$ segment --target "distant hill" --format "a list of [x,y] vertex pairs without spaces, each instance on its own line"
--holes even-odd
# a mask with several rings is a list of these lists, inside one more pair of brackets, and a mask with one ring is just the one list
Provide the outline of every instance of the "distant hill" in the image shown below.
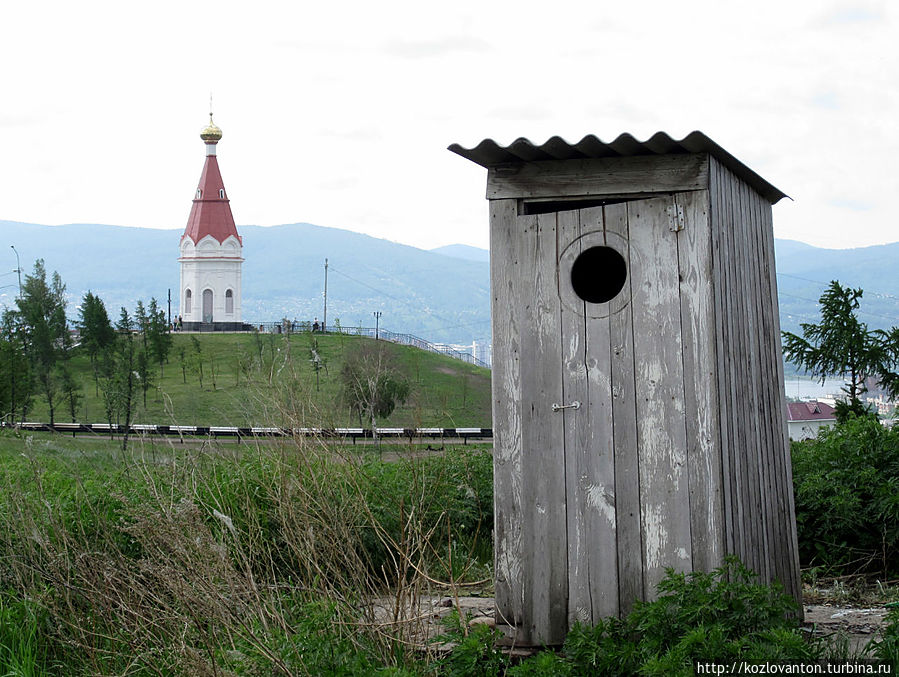
[[[411,333],[433,341],[463,343],[490,338],[488,263],[454,258],[344,230],[300,223],[272,227],[240,226],[244,244],[243,289],[243,319],[248,322],[270,322],[285,317],[301,321],[322,318],[325,257],[329,259],[328,296],[328,324],[338,320],[344,325],[374,326],[373,311],[382,311],[381,325],[393,331]],[[66,284],[70,302],[69,316],[76,317],[75,307],[88,288],[101,297],[114,316],[123,305],[132,309],[137,299],[157,298],[164,308],[168,290],[173,290],[172,312],[176,315],[179,282],[178,245],[181,231],[88,224],[50,226],[0,221],[3,242],[16,245],[24,272],[30,272],[36,258],[44,258],[48,271],[58,271]],[[15,294],[15,275],[0,276],[0,307],[11,304]],[[15,255],[7,249],[5,270],[15,269]]]
[[[246,322],[275,321],[284,317],[300,320],[321,318],[325,258],[329,259],[328,298],[328,323],[338,319],[345,325],[373,325],[372,311],[381,310],[381,325],[394,331],[412,333],[432,341],[459,343],[490,339],[489,251],[465,245],[451,245],[428,251],[344,230],[299,223],[272,227],[240,226],[244,240],[243,313]],[[0,221],[3,242],[17,246],[25,273],[31,270],[34,260],[43,257],[49,271],[57,270],[66,283],[71,303],[70,316],[78,315],[75,307],[88,288],[101,296],[114,315],[120,306],[132,307],[137,299],[157,298],[164,306],[168,289],[173,292],[173,313],[177,313],[178,276],[177,249],[181,231],[84,224],[49,226]],[[852,249],[825,249],[790,240],[775,240],[782,329],[797,332],[801,323],[818,321],[817,300],[830,280],[865,289],[860,316],[873,328],[886,328],[899,323],[899,243]],[[0,307],[11,304],[15,294],[14,253],[6,249],[0,271]]]
[[800,322],[817,322],[820,318],[816,302],[831,280],[838,280],[843,286],[860,287],[864,290],[859,316],[871,328],[887,328],[899,324],[899,265],[899,243],[849,249],[825,249],[790,240],[775,240],[778,288],[782,329],[799,333]]
[[437,253],[454,258],[484,262],[489,262],[490,254],[488,250],[462,244],[452,244],[429,250],[433,253]]

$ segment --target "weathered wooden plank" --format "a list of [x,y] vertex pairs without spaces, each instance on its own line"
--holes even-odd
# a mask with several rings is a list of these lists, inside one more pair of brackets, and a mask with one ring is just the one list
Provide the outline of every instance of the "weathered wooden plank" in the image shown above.
[[745,523],[742,519],[745,501],[744,473],[741,453],[743,444],[740,418],[742,414],[739,408],[741,389],[738,362],[741,358],[739,348],[737,290],[736,273],[733,257],[733,233],[734,227],[730,196],[730,187],[721,165],[716,163],[717,192],[719,201],[719,220],[718,229],[721,245],[720,294],[723,306],[721,346],[724,350],[723,372],[725,384],[721,406],[728,418],[727,462],[729,471],[726,477],[730,490],[730,520],[732,531],[733,554],[745,558],[748,539],[745,533]]
[[733,219],[734,246],[732,257],[736,269],[737,319],[739,323],[738,346],[742,359],[738,362],[740,382],[752,386],[744,387],[740,403],[741,443],[740,456],[744,470],[742,487],[745,500],[742,518],[748,538],[745,563],[756,572],[761,571],[761,552],[762,548],[760,522],[762,518],[760,511],[760,499],[757,456],[758,452],[758,421],[756,380],[752,377],[756,357],[753,351],[753,317],[751,311],[753,301],[748,283],[747,267],[746,222],[741,200],[741,184],[732,173],[725,171],[730,188],[730,202]]
[[779,426],[782,397],[778,397],[773,387],[776,380],[776,367],[774,363],[774,345],[771,314],[772,298],[768,275],[768,263],[766,259],[765,211],[770,209],[770,204],[755,192],[750,190],[749,199],[753,235],[754,282],[758,296],[758,330],[761,382],[757,385],[764,405],[762,422],[763,426],[762,488],[766,518],[767,564],[765,575],[767,581],[778,579],[782,566],[784,550],[779,533],[779,515],[780,487],[777,438],[780,433]]
[[752,303],[748,306],[752,317],[751,332],[751,346],[754,357],[752,373],[757,410],[756,428],[757,447],[754,455],[757,466],[760,516],[760,562],[758,572],[762,580],[767,582],[772,580],[772,562],[773,520],[770,504],[772,489],[770,478],[771,460],[770,420],[771,416],[765,383],[768,375],[764,372],[766,343],[764,333],[763,306],[771,301],[760,283],[759,267],[761,262],[758,245],[761,235],[756,206],[758,196],[745,182],[739,181],[741,192],[741,209],[745,225],[746,251],[744,258],[746,263],[747,277]]
[[720,429],[718,403],[718,385],[716,376],[717,352],[712,264],[712,241],[710,229],[709,191],[695,191],[674,196],[677,206],[684,211],[685,229],[678,234],[681,321],[684,369],[687,453],[690,491],[690,506],[693,566],[695,570],[708,571],[722,564],[725,549],[723,517],[721,463],[719,443]]
[[[580,301],[580,312],[563,303],[562,332],[564,402],[581,402],[580,409],[564,409],[566,462],[568,483],[569,548],[569,621],[595,622],[601,618],[618,613],[617,555],[615,527],[615,482],[612,446],[612,401],[610,371],[609,316],[589,317],[586,302]],[[603,229],[603,214],[601,207],[559,214],[560,291],[570,283],[570,266],[579,251],[607,243]]]
[[529,559],[530,570],[525,573],[525,598],[532,615],[519,639],[522,644],[557,644],[563,642],[567,627],[567,552],[563,418],[551,409],[562,400],[560,313],[556,280],[556,214],[545,214],[534,217],[517,217],[517,230],[523,246],[520,254],[523,315],[521,342],[522,363],[530,366],[522,372],[522,448],[524,545]]
[[[581,300],[579,307],[571,303],[561,305],[562,387],[562,403],[567,404],[578,401],[583,409],[556,412],[564,422],[565,469],[566,475],[568,570],[569,588],[568,621],[569,627],[578,621],[589,624],[593,622],[590,582],[590,547],[587,531],[587,506],[584,488],[587,472],[586,467],[590,446],[591,432],[588,427],[589,418],[587,414],[588,400],[586,366],[586,323],[585,304]],[[570,268],[572,261],[582,250],[580,211],[574,210],[558,213],[557,227],[558,251],[556,272],[560,298],[571,285]],[[569,256],[563,260],[562,252],[568,252]]]
[[[614,450],[615,498],[619,615],[624,616],[632,610],[635,601],[644,599],[642,534],[641,529],[639,461],[637,443],[635,362],[633,332],[633,302],[629,302],[610,316],[611,378]],[[604,206],[605,231],[610,239],[617,239],[620,243],[622,256],[628,264],[628,276],[621,294],[631,298],[633,276],[629,241],[628,212],[626,203]]]
[[738,189],[743,243],[744,288],[746,292],[747,336],[747,349],[750,359],[747,363],[751,388],[752,447],[747,450],[753,473],[752,486],[755,509],[754,522],[756,529],[756,569],[762,580],[769,580],[770,573],[768,528],[770,524],[767,508],[764,454],[766,447],[764,433],[766,414],[760,365],[760,332],[758,307],[761,300],[755,275],[756,263],[753,244],[757,236],[752,212],[749,186],[734,175],[733,180]]
[[679,289],[676,234],[670,229],[669,207],[674,206],[671,197],[628,203],[632,282],[632,303],[641,310],[633,315],[639,470],[641,494],[641,520],[644,556],[644,595],[654,599],[657,584],[663,579],[667,566],[680,571],[690,570],[692,565],[685,421],[683,363],[680,329]]
[[730,407],[729,348],[727,315],[728,311],[726,288],[726,245],[723,226],[723,211],[719,163],[713,157],[710,161],[710,187],[709,191],[712,265],[712,284],[714,296],[715,334],[717,353],[715,362],[717,390],[717,401],[715,405],[719,413],[719,432],[718,445],[722,477],[722,499],[725,554],[735,553],[736,549],[735,537],[737,530],[734,520],[735,511],[732,479],[734,471],[732,457],[733,422]]
[[494,434],[494,487],[495,593],[497,626],[514,640],[515,628],[522,626],[524,615],[522,520],[522,440],[520,403],[522,390],[520,344],[521,318],[521,294],[518,288],[519,268],[516,226],[517,205],[515,200],[490,202],[491,302],[493,342],[492,393],[492,415]]
[[[586,497],[587,533],[590,556],[590,583],[593,621],[619,613],[618,586],[618,567],[615,502],[615,469],[612,386],[610,368],[612,358],[610,316],[592,316],[588,315],[585,340],[586,355],[587,415],[586,426],[591,436],[584,467],[586,478],[584,489]],[[623,242],[605,231],[603,207],[581,210],[582,228],[586,231],[602,229],[605,244],[620,252]],[[613,307],[618,307],[618,303],[609,303]]]
[[783,392],[778,390],[777,382],[776,347],[780,339],[774,329],[772,310],[776,303],[776,291],[770,288],[769,266],[773,266],[773,261],[768,261],[767,240],[768,219],[771,209],[770,204],[755,192],[749,191],[750,210],[753,220],[755,268],[759,302],[759,342],[761,358],[761,381],[757,386],[764,401],[763,421],[765,428],[762,485],[766,513],[767,567],[763,575],[766,581],[779,580],[787,560],[788,544],[782,540],[782,516],[783,488],[781,479],[783,474],[781,454],[783,450],[781,423],[783,419]]
[[786,591],[790,593],[801,606],[800,566],[798,556],[798,543],[796,527],[791,460],[784,401],[784,378],[782,348],[780,339],[779,306],[777,291],[772,213],[769,205],[763,212],[766,256],[771,297],[772,344],[774,348],[775,381],[774,386],[776,399],[778,406],[774,416],[779,416],[775,431],[776,457],[779,462],[779,473],[780,479],[779,494],[780,502],[777,523],[781,530],[781,543],[784,548],[784,565],[779,577]]
[[779,320],[775,315],[777,306],[776,289],[771,287],[771,272],[774,268],[773,249],[769,252],[769,241],[773,244],[770,222],[771,206],[764,198],[755,195],[755,208],[757,221],[759,225],[759,265],[760,287],[768,297],[763,311],[763,337],[766,349],[765,356],[766,364],[764,369],[766,392],[768,400],[768,456],[769,468],[768,479],[770,487],[769,508],[772,524],[772,576],[782,582],[786,591],[792,594],[790,579],[791,546],[790,535],[794,521],[793,514],[787,515],[785,508],[787,503],[786,490],[792,491],[792,483],[787,487],[784,480],[787,476],[783,427],[784,423],[784,398],[783,385],[778,382],[777,373],[781,369],[779,347],[780,343]]
[[756,395],[754,386],[746,388],[746,384],[754,384],[752,376],[752,364],[754,360],[750,341],[752,316],[747,310],[751,302],[747,286],[745,258],[746,254],[745,235],[745,225],[740,200],[740,186],[734,175],[726,169],[721,173],[726,177],[729,188],[729,204],[732,220],[733,248],[730,255],[734,266],[735,319],[737,330],[735,346],[741,358],[736,363],[739,383],[744,384],[736,406],[741,414],[738,419],[740,433],[738,446],[741,471],[741,493],[743,500],[741,519],[747,539],[744,545],[743,562],[756,572],[760,569],[759,506],[758,476],[756,459],[757,447],[756,428],[757,424]]
[[683,154],[683,155],[637,156],[594,159],[530,162],[507,167],[493,168],[488,171],[487,199],[526,198],[562,198],[635,194],[642,193],[654,194],[703,189],[707,188],[709,155],[705,154]]

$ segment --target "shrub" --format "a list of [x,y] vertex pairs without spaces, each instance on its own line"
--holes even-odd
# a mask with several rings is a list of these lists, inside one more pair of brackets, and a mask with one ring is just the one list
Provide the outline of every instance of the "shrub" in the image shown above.
[[869,646],[872,654],[875,659],[888,662],[892,667],[894,674],[899,668],[899,608],[893,608],[887,616],[887,624],[880,638],[872,641]]
[[[814,660],[822,654],[821,644],[804,639],[790,612],[795,610],[795,602],[777,586],[760,585],[753,574],[734,558],[729,558],[723,566],[710,573],[676,573],[670,569],[658,588],[660,595],[654,602],[639,603],[625,619],[607,618],[592,627],[578,624],[569,632],[561,653],[545,652],[510,669],[508,675],[691,675],[696,661],[716,661]],[[496,657],[488,651],[494,638],[480,630],[462,638],[457,630],[455,639],[459,642],[452,655],[444,661],[449,674],[460,674],[463,667],[470,674],[497,674]],[[478,661],[482,662],[486,672],[477,672]]]
[[868,417],[850,418],[846,423],[820,431],[817,439],[792,444],[793,473],[800,558],[803,564],[831,567],[837,573],[897,573],[899,549],[899,431],[886,428]]

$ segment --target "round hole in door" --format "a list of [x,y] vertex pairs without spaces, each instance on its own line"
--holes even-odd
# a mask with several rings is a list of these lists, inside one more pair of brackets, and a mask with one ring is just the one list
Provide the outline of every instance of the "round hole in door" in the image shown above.
[[626,262],[619,252],[608,246],[593,246],[581,252],[576,258],[571,269],[571,280],[573,288],[578,297],[587,302],[594,303],[605,303],[616,297],[622,290],[627,278],[627,271]]

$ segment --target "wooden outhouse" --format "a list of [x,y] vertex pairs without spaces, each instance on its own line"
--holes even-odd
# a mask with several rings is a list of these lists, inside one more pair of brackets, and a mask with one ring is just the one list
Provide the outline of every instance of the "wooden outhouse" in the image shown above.
[[558,644],[574,623],[627,614],[636,600],[652,599],[666,569],[708,571],[722,564],[725,555],[735,554],[764,581],[778,580],[798,601],[799,575],[790,463],[786,432],[771,206],[785,195],[704,135],[696,131],[678,142],[662,132],[642,142],[627,133],[608,143],[590,135],[573,145],[555,136],[539,147],[524,138],[504,147],[488,139],[471,150],[454,144],[449,149],[488,169],[493,337],[493,398],[497,625],[518,645]]

